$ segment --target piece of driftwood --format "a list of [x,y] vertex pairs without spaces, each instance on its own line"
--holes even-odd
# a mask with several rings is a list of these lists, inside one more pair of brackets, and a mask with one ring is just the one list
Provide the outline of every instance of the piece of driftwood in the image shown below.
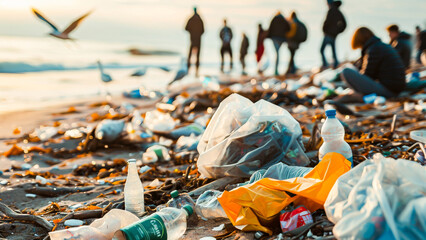
[[33,187],[25,190],[27,193],[31,193],[46,197],[55,197],[60,196],[71,193],[84,192],[86,192],[94,189],[94,187]]
[[17,213],[11,209],[6,205],[0,202],[0,211],[4,213],[6,216],[15,220],[22,221],[27,221],[36,223],[43,227],[49,231],[51,231],[54,226],[46,220],[43,218],[38,216],[27,214],[23,214]]
[[83,220],[81,219],[99,218],[103,217],[112,207],[113,203],[110,202],[107,206],[102,209],[88,210],[73,212],[68,214],[60,221],[61,223],[64,222],[69,219],[78,219]]
[[223,190],[228,184],[232,184],[236,183],[241,182],[241,178],[235,177],[225,177],[216,180],[210,183],[200,187],[188,193],[191,197],[197,197],[201,195],[204,192],[208,190],[214,189],[215,190]]

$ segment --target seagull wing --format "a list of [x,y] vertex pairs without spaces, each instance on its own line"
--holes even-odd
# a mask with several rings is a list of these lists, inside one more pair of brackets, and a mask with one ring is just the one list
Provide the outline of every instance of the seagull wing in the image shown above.
[[57,27],[46,18],[38,11],[34,8],[32,8],[33,13],[40,19],[48,24],[52,27],[54,31],[59,31]]
[[92,13],[91,12],[91,11],[87,13],[81,17],[76,20],[67,27],[63,32],[64,34],[68,34],[74,30],[84,19],[85,18]]

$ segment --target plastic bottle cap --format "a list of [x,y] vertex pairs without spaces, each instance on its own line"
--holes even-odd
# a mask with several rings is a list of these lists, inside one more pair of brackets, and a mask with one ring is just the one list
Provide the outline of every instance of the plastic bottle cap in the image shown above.
[[336,115],[336,110],[334,109],[329,109],[331,110],[327,110],[325,111],[326,117],[335,117]]
[[176,198],[180,195],[179,194],[178,190],[175,190],[170,193],[170,194],[172,198]]
[[136,162],[136,159],[128,159],[127,162],[129,163]]
[[183,206],[183,209],[187,212],[189,216],[193,214],[193,210],[192,206],[187,204],[188,205]]

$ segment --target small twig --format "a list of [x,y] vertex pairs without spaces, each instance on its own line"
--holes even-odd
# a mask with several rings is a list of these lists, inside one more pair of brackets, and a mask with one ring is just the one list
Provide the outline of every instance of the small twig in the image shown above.
[[17,213],[11,209],[6,205],[0,202],[0,211],[4,213],[6,216],[11,218],[15,220],[22,221],[27,221],[34,222],[38,224],[43,227],[49,231],[53,229],[51,228],[55,227],[45,219],[38,216],[27,214],[23,214]]
[[396,124],[397,114],[393,115],[393,118],[391,126],[391,134],[390,138],[392,138],[395,130]]

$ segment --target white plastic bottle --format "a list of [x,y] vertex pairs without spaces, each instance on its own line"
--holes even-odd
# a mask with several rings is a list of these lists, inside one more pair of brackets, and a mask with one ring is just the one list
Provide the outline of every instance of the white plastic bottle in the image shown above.
[[128,226],[123,228],[116,232],[113,239],[118,240],[176,240],[180,238],[185,232],[187,228],[187,220],[189,216],[193,213],[193,209],[190,205],[186,205],[181,209],[173,208],[169,207],[162,209],[162,210],[151,215],[143,218],[139,221]]
[[331,110],[326,110],[326,114],[327,118],[321,130],[321,135],[324,141],[322,145],[319,150],[319,160],[321,161],[324,156],[325,155],[330,152],[336,152],[342,154],[346,159],[350,161],[353,167],[353,157],[351,148],[347,142],[345,142],[344,137],[345,133],[343,125],[340,122],[336,117],[336,110],[330,109]]
[[157,162],[159,160],[170,161],[171,158],[168,152],[168,149],[165,147],[161,145],[155,145],[150,147],[149,147],[143,155],[142,157],[143,159],[143,163],[146,164]]
[[136,163],[136,159],[128,159],[128,173],[124,189],[125,210],[130,212],[134,214],[139,217],[143,214],[145,210],[144,205],[144,191],[143,186],[138,174]]

